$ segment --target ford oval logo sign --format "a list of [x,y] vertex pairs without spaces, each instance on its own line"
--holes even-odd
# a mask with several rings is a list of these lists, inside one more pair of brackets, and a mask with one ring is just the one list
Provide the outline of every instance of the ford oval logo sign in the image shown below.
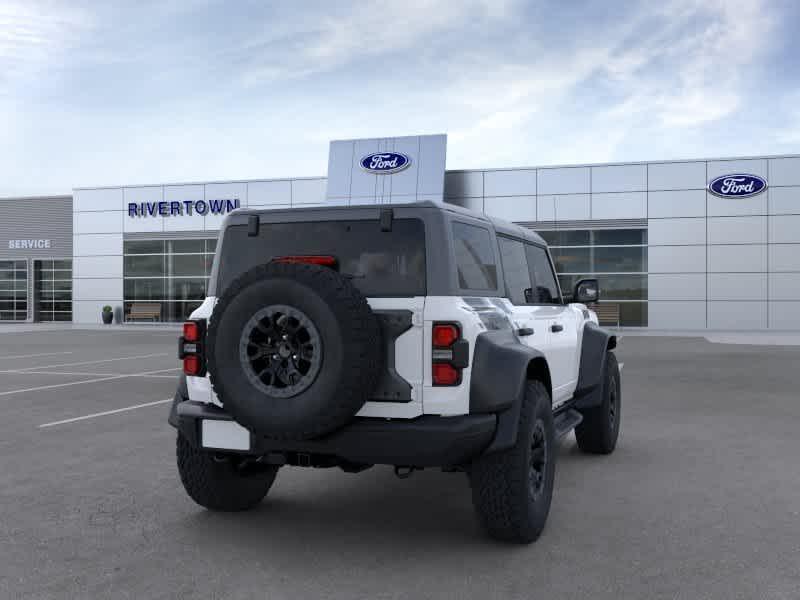
[[410,166],[411,160],[407,155],[393,152],[382,152],[367,155],[360,160],[360,166],[365,170],[371,173],[378,174],[391,174],[401,171]]
[[711,181],[708,186],[709,191],[718,196],[726,198],[745,198],[754,196],[764,191],[767,187],[767,181],[758,176],[747,174],[732,174],[718,177]]

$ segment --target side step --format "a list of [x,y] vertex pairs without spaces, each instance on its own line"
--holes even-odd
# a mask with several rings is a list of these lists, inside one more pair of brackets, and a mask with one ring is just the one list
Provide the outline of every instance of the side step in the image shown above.
[[554,416],[554,425],[556,437],[560,438],[566,435],[582,422],[583,416],[577,411],[573,409],[568,409]]

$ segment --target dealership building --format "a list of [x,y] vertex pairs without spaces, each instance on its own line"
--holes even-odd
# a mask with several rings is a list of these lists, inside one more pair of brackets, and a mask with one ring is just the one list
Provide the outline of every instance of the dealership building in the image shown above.
[[0,321],[70,321],[83,324],[100,324],[102,306],[112,305],[118,320],[181,321],[203,300],[221,223],[227,213],[238,208],[278,208],[346,204],[380,204],[429,200],[456,204],[535,229],[549,242],[563,291],[569,290],[579,278],[594,277],[600,281],[602,302],[614,306],[621,326],[687,330],[798,330],[800,309],[800,155],[445,171],[446,135],[332,141],[327,177],[113,186],[74,189],[71,195],[0,199]]

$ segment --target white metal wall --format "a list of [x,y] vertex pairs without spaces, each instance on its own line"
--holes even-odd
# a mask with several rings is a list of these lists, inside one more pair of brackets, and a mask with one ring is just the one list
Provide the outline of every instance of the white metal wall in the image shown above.
[[296,179],[121,187],[81,189],[74,190],[73,211],[73,247],[74,251],[73,274],[73,321],[77,323],[99,323],[101,306],[108,304],[116,308],[122,306],[123,294],[123,239],[126,234],[152,234],[161,238],[166,233],[175,232],[175,238],[181,238],[181,232],[217,231],[225,215],[187,215],[132,217],[128,215],[127,203],[222,199],[238,199],[241,207],[279,207],[320,205],[325,204],[326,178],[300,178]]
[[[596,222],[624,219],[647,219],[649,246],[649,327],[663,329],[800,329],[796,316],[800,310],[800,157],[789,157],[557,167],[551,168],[447,172],[445,194],[448,201],[512,221],[532,223],[577,221]],[[707,182],[720,175],[741,172],[762,176],[770,183],[768,191],[748,199],[723,199],[706,192]]]
[[[796,316],[800,310],[800,157],[790,157],[558,167],[499,170],[450,171],[445,174],[445,200],[512,221],[529,223],[581,221],[601,223],[624,219],[647,219],[649,234],[649,327],[663,329],[800,329]],[[127,217],[127,202],[221,198],[239,198],[242,206],[268,206],[321,205],[326,203],[327,178],[236,182],[75,190],[74,199],[74,321],[97,324],[102,304],[122,305],[122,240],[125,232],[147,232],[215,231],[219,228],[220,216]],[[766,178],[770,187],[766,192],[749,199],[722,199],[705,192],[708,181],[718,175],[736,172],[752,173]]]

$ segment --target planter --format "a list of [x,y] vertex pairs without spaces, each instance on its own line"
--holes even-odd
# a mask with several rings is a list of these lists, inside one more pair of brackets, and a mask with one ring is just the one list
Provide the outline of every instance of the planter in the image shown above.
[[102,320],[104,324],[108,325],[112,323],[113,321],[113,312],[109,311],[105,311],[107,312],[101,312]]

